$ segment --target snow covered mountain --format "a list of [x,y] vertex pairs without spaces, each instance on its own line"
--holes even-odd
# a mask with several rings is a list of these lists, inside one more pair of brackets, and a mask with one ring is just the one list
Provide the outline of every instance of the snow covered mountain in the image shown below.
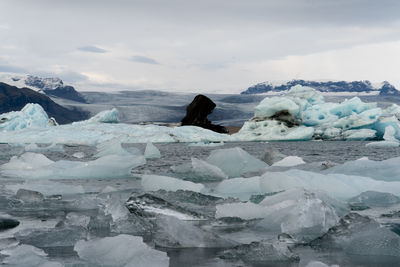
[[38,92],[43,93],[49,96],[57,97],[72,100],[77,102],[86,103],[85,99],[80,93],[76,91],[74,87],[64,84],[60,78],[43,78],[35,76],[29,75],[5,74],[0,74],[0,81],[20,88],[28,88]]
[[72,109],[68,109],[56,103],[44,94],[27,88],[19,88],[0,82],[0,114],[5,113],[12,111],[18,111],[22,109],[26,104],[31,103],[35,103],[41,105],[47,113],[49,117],[54,117],[58,123],[63,124],[81,120],[88,118],[88,112],[82,111],[76,108]]
[[252,94],[271,93],[275,93],[289,90],[293,86],[297,85],[308,86],[313,88],[321,92],[326,93],[337,93],[362,94],[366,94],[386,96],[388,95],[393,96],[400,96],[400,92],[392,85],[389,82],[385,81],[383,83],[376,85],[367,80],[363,81],[354,81],[350,82],[344,81],[316,81],[296,80],[292,80],[287,82],[278,84],[274,84],[270,82],[265,82],[254,85],[250,87],[245,91],[241,92],[241,94]]

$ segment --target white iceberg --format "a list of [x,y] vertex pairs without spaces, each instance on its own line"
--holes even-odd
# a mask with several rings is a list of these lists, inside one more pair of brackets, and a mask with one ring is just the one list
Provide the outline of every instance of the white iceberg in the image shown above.
[[234,148],[213,150],[210,155],[207,159],[207,162],[218,167],[226,174],[230,177],[239,177],[243,174],[249,172],[257,171],[264,168],[269,167],[266,163],[252,156],[248,153],[239,147]]
[[324,193],[317,191],[311,191],[303,189],[292,189],[267,197],[257,205],[251,202],[241,203],[230,203],[217,206],[217,210],[216,217],[238,217],[244,219],[249,219],[262,218],[263,220],[256,225],[274,234],[287,233],[294,237],[301,242],[305,242],[310,241],[326,232],[339,221],[339,217],[343,215],[347,212],[345,205],[329,197]]
[[12,177],[30,179],[65,179],[104,178],[122,178],[131,176],[131,169],[141,165],[145,164],[145,160],[143,156],[127,156],[111,155],[102,157],[95,160],[86,162],[61,160],[55,162],[40,154],[28,152],[18,156],[12,157],[9,162],[0,166],[0,170],[1,174],[8,177]]
[[63,266],[61,263],[53,261],[49,261],[46,254],[43,250],[30,245],[21,244],[15,247],[8,248],[0,251],[0,254],[7,257],[2,259],[2,263],[6,265],[15,266],[22,266],[43,267],[59,267]]
[[78,241],[74,247],[74,249],[78,254],[80,258],[85,260],[92,264],[103,266],[119,266],[146,267],[150,266],[159,267],[165,267],[169,266],[169,259],[166,253],[151,248],[144,243],[141,237],[122,234],[117,236],[90,240],[87,241],[83,240]]
[[49,118],[47,114],[42,107],[38,104],[28,104],[20,111],[14,111],[7,113],[1,114],[0,117],[2,123],[0,123],[0,130],[11,131],[19,130],[27,128],[45,128],[51,126],[49,123]]
[[141,185],[145,191],[156,191],[161,189],[169,191],[188,190],[196,192],[200,192],[204,189],[204,185],[188,181],[184,181],[176,178],[166,176],[152,175],[143,175],[141,179]]
[[397,147],[400,145],[400,141],[396,139],[395,135],[396,133],[396,131],[394,127],[392,126],[388,126],[385,128],[385,132],[383,137],[384,141],[373,142],[371,143],[366,144],[367,147]]
[[144,150],[144,155],[146,159],[157,159],[161,157],[161,154],[159,150],[153,143],[149,142],[146,145],[145,152]]
[[299,165],[304,164],[305,164],[304,160],[300,157],[296,156],[288,156],[279,161],[274,163],[272,166],[278,167],[276,166],[283,167],[290,167]]

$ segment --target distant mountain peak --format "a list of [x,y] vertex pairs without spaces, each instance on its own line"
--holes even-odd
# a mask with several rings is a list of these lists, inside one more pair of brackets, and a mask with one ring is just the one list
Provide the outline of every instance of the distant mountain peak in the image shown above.
[[357,81],[331,81],[327,80],[321,81],[315,81],[295,79],[290,81],[278,83],[274,83],[268,82],[259,83],[248,88],[247,90],[242,92],[241,94],[258,94],[272,92],[280,92],[288,90],[293,86],[297,85],[308,86],[313,88],[321,92],[330,93],[376,93],[380,95],[399,95],[400,97],[400,92],[392,85],[386,81],[378,85],[374,84],[367,80]]
[[21,88],[26,87],[49,96],[62,98],[80,102],[86,103],[85,99],[80,93],[76,91],[74,87],[69,85],[65,85],[61,79],[57,77],[44,78],[33,75],[7,74],[0,74],[0,82],[4,82],[11,85]]

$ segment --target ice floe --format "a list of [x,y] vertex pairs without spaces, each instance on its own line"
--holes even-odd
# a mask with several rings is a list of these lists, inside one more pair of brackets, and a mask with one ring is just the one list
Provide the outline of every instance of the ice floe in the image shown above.
[[74,249],[78,254],[80,258],[85,260],[89,263],[104,266],[125,266],[146,267],[150,266],[159,267],[165,267],[169,266],[169,259],[166,253],[151,248],[143,242],[142,237],[121,234],[113,237],[107,237],[85,241],[85,240],[78,241],[74,247]]

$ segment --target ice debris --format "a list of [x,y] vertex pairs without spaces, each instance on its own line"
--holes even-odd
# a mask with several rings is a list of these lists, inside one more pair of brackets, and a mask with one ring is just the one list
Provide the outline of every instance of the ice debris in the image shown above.
[[340,216],[343,216],[348,211],[344,204],[328,196],[322,192],[312,191],[301,189],[292,189],[267,197],[258,204],[249,202],[243,203],[230,203],[217,206],[217,210],[216,217],[237,217],[245,219],[263,218],[256,226],[261,227],[267,231],[277,234],[284,233],[288,234],[295,238],[298,242],[308,242],[326,232],[339,221]]
[[342,250],[346,253],[360,255],[375,255],[400,257],[400,236],[386,228],[382,227],[375,221],[367,217],[362,216],[356,213],[349,213],[340,220],[337,225],[331,228],[327,233],[311,242],[312,247],[332,250],[333,249],[337,249]]
[[300,157],[296,156],[288,156],[279,161],[274,163],[273,166],[278,167],[290,167],[299,165],[304,164],[305,164],[304,160]]
[[161,155],[159,149],[154,145],[150,142],[147,142],[145,150],[144,155],[146,159],[157,159],[161,157]]
[[365,191],[367,192],[363,192],[359,195],[352,198],[348,200],[348,203],[353,207],[387,207],[396,204],[400,203],[400,197],[390,193],[379,192],[373,191]]
[[43,250],[30,245],[20,245],[2,250],[1,249],[0,254],[6,256],[2,261],[3,264],[14,266],[22,266],[43,267],[61,267],[63,266],[60,262],[50,261],[47,259],[47,255]]
[[218,167],[226,174],[230,177],[239,177],[244,174],[248,172],[258,171],[259,170],[268,167],[266,163],[252,156],[241,148],[236,146],[235,148],[221,149],[217,149],[212,151],[210,155],[207,159],[207,162]]
[[131,174],[131,169],[144,164],[145,160],[144,157],[131,155],[127,156],[112,155],[101,157],[95,160],[86,162],[61,160],[56,162],[49,159],[45,155],[29,152],[27,152],[18,157],[18,156],[12,157],[9,162],[0,166],[0,172],[7,177],[13,177],[31,179],[54,179],[99,178],[108,178],[129,177]]
[[98,239],[94,239],[86,241],[82,240],[78,241],[74,247],[74,249],[78,254],[80,258],[85,260],[92,264],[104,266],[125,266],[146,267],[150,266],[157,267],[165,267],[169,266],[169,259],[166,253],[153,249],[144,243],[141,237],[122,234],[114,237],[106,237]]
[[292,252],[286,243],[276,239],[274,240],[265,240],[258,242],[252,242],[249,244],[245,244],[239,245],[233,248],[223,251],[220,256],[221,258],[232,261],[233,260],[241,260],[247,262],[274,262],[291,261],[295,262],[300,260],[300,257],[296,254]]
[[156,191],[161,189],[166,190],[172,191],[183,190],[190,190],[196,192],[200,192],[205,188],[203,184],[190,182],[191,181],[185,181],[175,178],[166,176],[152,175],[143,175],[141,179],[141,185],[145,191]]

